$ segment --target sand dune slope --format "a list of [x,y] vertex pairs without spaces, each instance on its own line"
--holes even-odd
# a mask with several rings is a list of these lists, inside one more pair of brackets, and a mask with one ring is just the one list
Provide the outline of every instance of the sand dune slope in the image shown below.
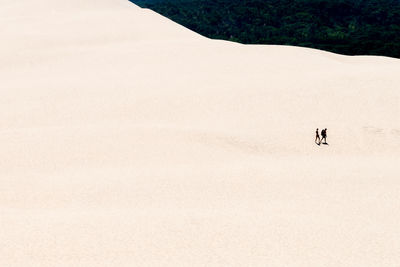
[[[0,266],[340,266],[398,266],[400,259],[400,60],[380,57],[347,57],[310,49],[278,46],[253,46],[210,40],[188,30],[151,11],[142,9],[124,0],[24,0],[18,1],[0,0],[0,145]],[[328,145],[317,146],[314,142],[315,127],[328,128]]]

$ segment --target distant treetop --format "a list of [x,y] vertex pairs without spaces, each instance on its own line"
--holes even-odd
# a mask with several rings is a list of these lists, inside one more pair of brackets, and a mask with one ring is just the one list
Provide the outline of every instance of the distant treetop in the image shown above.
[[400,58],[400,0],[130,0],[139,6],[151,9],[196,32],[210,38],[228,40],[248,44],[272,44],[291,45],[315,48],[348,55],[379,55]]

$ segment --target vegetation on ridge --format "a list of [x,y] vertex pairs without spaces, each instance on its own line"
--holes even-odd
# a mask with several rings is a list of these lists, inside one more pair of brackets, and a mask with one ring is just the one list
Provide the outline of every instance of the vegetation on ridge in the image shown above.
[[139,6],[149,8],[200,34],[215,39],[221,39],[239,42],[247,44],[270,44],[291,45],[315,48],[350,55],[380,55],[400,58],[400,0],[130,0]]

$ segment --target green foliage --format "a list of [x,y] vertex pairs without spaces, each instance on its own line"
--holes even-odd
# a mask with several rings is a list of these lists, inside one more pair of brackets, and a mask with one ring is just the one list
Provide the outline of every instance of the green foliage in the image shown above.
[[140,6],[149,8],[200,34],[215,39],[221,39],[250,44],[278,44],[302,46],[316,48],[349,55],[380,55],[400,58],[400,0],[130,0]]

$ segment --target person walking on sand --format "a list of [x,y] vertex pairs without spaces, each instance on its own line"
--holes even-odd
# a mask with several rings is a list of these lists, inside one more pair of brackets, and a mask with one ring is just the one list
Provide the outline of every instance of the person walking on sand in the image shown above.
[[[319,134],[319,130],[317,127],[316,132],[316,134],[315,143],[319,145],[320,145],[321,141]],[[317,141],[318,139],[318,143]]]
[[322,130],[321,133],[322,138],[321,139],[321,143],[324,139],[325,141],[324,143],[323,141],[323,144],[327,144],[327,140],[326,140],[327,136],[327,128],[326,128]]

